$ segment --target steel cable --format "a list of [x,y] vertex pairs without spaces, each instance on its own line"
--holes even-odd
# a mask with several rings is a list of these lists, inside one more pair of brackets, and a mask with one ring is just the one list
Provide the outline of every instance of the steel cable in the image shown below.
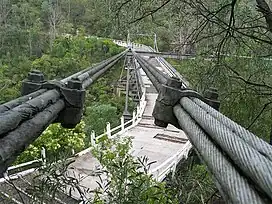
[[146,74],[147,76],[150,80],[154,86],[157,91],[158,92],[159,92],[161,85],[160,81],[158,80],[157,79],[150,71],[142,61],[138,60],[138,62]]
[[264,155],[272,161],[272,150],[271,145],[270,145],[266,142],[258,137],[257,137],[252,133],[222,114],[200,100],[195,98],[193,101],[202,108],[206,111],[212,116],[220,122],[225,125],[233,132],[258,151],[263,155]]
[[82,86],[84,89],[91,85],[94,81],[95,81],[102,75],[117,63],[121,58],[118,58],[112,62],[101,69],[91,76],[87,78],[82,81],[83,82]]
[[[68,77],[60,81],[64,83],[65,83],[69,81],[70,79],[79,77],[81,74],[82,79],[81,79],[82,81],[86,79],[91,76],[93,74],[97,72],[116,59],[119,58],[119,59],[125,55],[128,51],[129,50],[126,50],[114,56],[101,62],[100,63],[95,65],[91,67],[89,67]],[[86,76],[87,78],[85,78]]]
[[249,178],[253,180],[256,185],[272,199],[272,162],[267,158],[251,146],[247,144],[244,140],[239,137],[227,127],[218,121],[186,96],[179,101],[182,106],[189,114],[213,139],[228,155],[234,162]]
[[44,109],[49,105],[54,103],[59,99],[61,95],[60,94],[57,90],[50,90],[18,106],[11,110],[7,111],[0,115],[0,135],[1,135],[11,130],[16,128],[22,121],[27,120],[33,117],[36,113],[40,112]]
[[31,119],[26,121],[19,126],[18,126],[16,130],[9,132],[5,137],[0,139],[0,167],[7,161],[12,159],[15,155],[20,153],[40,135],[48,125],[50,125],[57,118],[60,111],[64,109],[65,105],[64,100],[58,100],[58,101],[37,114]]
[[196,124],[193,118],[178,104],[174,108],[174,113],[178,120],[180,125],[187,135],[190,140],[201,156],[210,171],[219,183],[222,188],[224,192],[228,194],[227,198],[231,198],[230,203],[257,204],[267,203],[248,182],[246,178],[240,175],[233,165],[226,157],[223,152],[219,149],[200,127]]
[[125,51],[121,53],[116,56],[115,56],[112,58],[103,63],[100,64],[92,69],[89,70],[82,74],[76,77],[81,81],[83,81],[89,78],[96,73],[100,72],[100,71],[106,67],[107,67],[111,64],[110,68],[112,66],[118,61],[125,55],[127,51]]
[[142,58],[134,52],[133,53],[133,54],[140,64],[148,69],[157,80],[158,81],[162,84],[166,84],[167,82],[167,78],[170,78],[162,73],[162,72],[155,68],[151,66],[150,65],[147,61]]
[[42,94],[47,91],[46,89],[43,89],[36,91],[27,95],[20,97],[16,99],[0,105],[0,113],[3,113],[12,109],[21,104],[38,96]]

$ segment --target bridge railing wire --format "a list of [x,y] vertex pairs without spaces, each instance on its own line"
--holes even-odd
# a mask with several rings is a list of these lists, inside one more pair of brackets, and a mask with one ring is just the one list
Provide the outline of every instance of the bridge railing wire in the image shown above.
[[[61,90],[57,88],[49,89],[43,88],[27,95],[11,101],[4,104],[0,105],[0,175],[4,173],[7,168],[25,148],[35,140],[51,123],[55,122],[61,112],[66,106],[65,98],[63,98]],[[91,84],[96,80],[110,68],[118,62],[127,52],[127,50],[90,68],[84,70],[64,79],[59,82],[52,82],[58,84],[63,84],[74,78],[84,75],[85,71],[88,72],[89,78],[84,78],[82,88],[85,88]]]
[[68,77],[60,81],[64,83],[65,83],[69,81],[70,79],[74,78],[78,78],[80,80],[84,80],[86,79],[95,73],[99,71],[109,64],[117,59],[117,58],[120,59],[119,57],[123,57],[127,52],[127,50],[126,50],[122,52],[121,53],[114,56],[108,59],[104,60],[101,62],[93,66],[87,68]]
[[148,77],[149,78],[156,89],[158,91],[159,91],[161,84],[165,84],[167,81],[167,77],[161,73],[157,71],[158,70],[152,67],[149,67],[149,63],[148,63],[142,58],[137,54],[134,51],[133,54],[136,59]]

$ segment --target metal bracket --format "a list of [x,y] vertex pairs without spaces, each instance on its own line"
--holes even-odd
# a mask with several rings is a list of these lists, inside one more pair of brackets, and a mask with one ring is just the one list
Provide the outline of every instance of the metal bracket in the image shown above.
[[82,82],[75,78],[70,79],[67,84],[65,84],[55,80],[51,81],[45,81],[44,76],[41,71],[35,70],[30,72],[28,78],[23,82],[22,91],[22,95],[26,95],[30,93],[34,92],[40,89],[45,89],[49,90],[54,89],[58,90],[65,102],[65,108],[61,112],[55,122],[60,122],[63,127],[68,128],[74,128],[81,120],[85,99],[86,91],[82,87]]
[[27,95],[40,89],[41,89],[42,84],[46,83],[44,76],[44,75],[41,71],[37,70],[32,70],[28,75],[27,79],[23,81],[21,93],[23,95]]
[[220,104],[218,101],[211,98],[206,98],[202,96],[197,92],[191,89],[186,88],[182,88],[182,83],[179,79],[175,78],[169,78],[166,85],[162,84],[160,90],[159,94],[157,98],[155,106],[152,114],[155,119],[155,125],[166,128],[168,124],[171,124],[180,129],[181,129],[178,122],[177,118],[175,116],[173,111],[173,107],[177,104],[182,97],[190,97],[197,98],[210,105],[214,107],[215,109],[218,105],[218,109]]

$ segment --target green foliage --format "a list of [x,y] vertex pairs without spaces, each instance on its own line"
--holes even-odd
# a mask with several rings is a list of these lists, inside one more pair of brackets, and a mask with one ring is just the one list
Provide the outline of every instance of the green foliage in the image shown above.
[[[93,154],[105,168],[109,176],[109,182],[106,188],[98,190],[94,203],[114,203],[123,204],[127,203],[148,204],[178,203],[177,199],[171,193],[171,189],[167,189],[164,183],[156,182],[151,176],[147,174],[151,164],[146,157],[135,159],[130,155],[131,143],[131,138],[116,138],[114,139],[107,139],[98,144],[93,150]],[[106,201],[100,194],[105,192],[107,196]]]
[[154,36],[150,36],[148,37],[141,37],[137,39],[138,38],[134,39],[133,38],[133,42],[140,43],[138,44],[143,44],[147,46],[151,46],[153,49],[154,45]]
[[[92,37],[85,38],[84,36],[77,36],[75,37],[60,37],[56,39],[51,51],[43,55],[39,58],[32,60],[28,57],[22,56],[11,57],[9,53],[1,58],[0,59],[0,84],[2,93],[0,97],[0,103],[3,103],[16,97],[20,96],[20,91],[21,83],[27,76],[28,72],[32,69],[42,70],[48,79],[60,79],[68,76],[69,75],[86,68],[94,63],[99,62],[122,51],[123,49],[114,44],[111,40]],[[107,46],[107,52],[104,52],[103,45]],[[116,74],[112,77],[117,77]]]
[[31,183],[27,189],[27,192],[31,195],[33,199],[25,201],[29,204],[48,204],[56,202],[55,198],[60,199],[65,203],[71,203],[71,195],[64,196],[64,192],[70,190],[79,188],[78,180],[70,176],[67,172],[70,164],[74,162],[74,160],[68,159],[68,155],[63,155],[63,153],[59,159],[48,163],[40,169],[39,168],[39,172],[31,175],[31,180],[29,180]]
[[[0,98],[0,104],[13,99],[20,96],[21,80],[25,78],[27,76],[27,72],[30,70],[31,62],[27,58],[23,57],[11,58],[8,57],[3,59],[0,58],[0,84],[1,88],[0,89],[1,93]],[[18,67],[20,67],[20,72],[18,72]]]
[[17,159],[17,163],[20,163],[40,158],[40,152],[43,146],[46,150],[46,157],[50,159],[54,158],[54,157],[59,155],[64,152],[70,152],[73,148],[76,152],[83,149],[86,136],[84,129],[86,124],[82,121],[73,129],[68,129],[62,128],[60,124],[53,124],[48,127],[37,140],[28,147]]
[[88,125],[86,128],[88,134],[90,135],[92,130],[94,130],[97,135],[98,135],[104,132],[102,131],[105,130],[106,124],[108,122],[110,122],[112,128],[118,125],[119,125],[119,116],[117,112],[117,108],[108,104],[104,104],[100,105],[98,104],[96,105],[90,106],[86,108],[85,117],[85,121]]
[[[57,38],[52,48],[52,51],[48,54],[43,56],[37,60],[33,61],[32,66],[33,69],[38,69],[44,72],[50,79],[55,77],[60,78],[67,76],[72,73],[79,71],[87,67],[92,63],[99,62],[109,57],[118,53],[122,50],[121,48],[116,46],[112,41],[107,40],[99,39],[95,37],[90,37],[79,36],[75,37],[61,37]],[[103,51],[103,45],[107,46],[108,52]]]
[[214,183],[212,179],[208,173],[206,167],[203,165],[194,163],[191,157],[188,160],[181,163],[179,168],[176,173],[174,179],[168,178],[167,179],[168,188],[171,188],[178,197],[180,201],[185,204],[190,204],[211,203],[207,201],[209,201],[214,194],[218,192]]
[[191,87],[195,88],[200,92],[201,92],[210,87],[216,87],[219,92],[219,99],[221,103],[220,112],[221,112],[246,128],[248,128],[256,134],[267,141],[269,141],[269,136],[271,128],[271,87],[269,87],[270,79],[272,73],[270,68],[271,66],[271,61],[266,61],[258,58],[246,59],[234,57],[227,57],[219,64],[215,61],[210,61],[203,58],[198,58],[195,60],[189,60],[181,61],[169,60],[185,78],[190,79]]

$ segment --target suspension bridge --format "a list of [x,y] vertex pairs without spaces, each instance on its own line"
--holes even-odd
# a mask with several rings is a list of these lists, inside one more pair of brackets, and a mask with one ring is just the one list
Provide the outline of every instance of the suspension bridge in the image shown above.
[[[272,149],[269,144],[218,112],[219,106],[217,91],[213,89],[208,90],[204,96],[189,88],[189,83],[168,63],[161,56],[166,57],[166,53],[159,53],[148,46],[115,40],[114,43],[129,49],[92,67],[81,71],[60,81],[45,81],[42,73],[38,71],[32,71],[27,79],[23,84],[23,96],[0,106],[0,170],[2,177],[0,191],[1,199],[16,203],[21,203],[20,198],[24,197],[27,201],[32,199],[31,194],[25,188],[32,184],[29,180],[38,170],[33,164],[45,163],[45,150],[42,150],[42,158],[37,160],[15,166],[11,166],[16,157],[20,153],[39,136],[46,127],[54,122],[59,122],[64,127],[71,128],[80,122],[84,105],[85,89],[124,57],[127,76],[124,82],[126,97],[133,96],[138,103],[136,110],[130,115],[127,110],[127,104],[119,126],[113,128],[108,122],[105,134],[97,135],[93,132],[91,136],[91,143],[95,146],[98,140],[106,134],[109,139],[118,136],[124,137],[131,136],[133,145],[131,154],[136,157],[145,155],[152,161],[157,161],[152,165],[149,173],[158,181],[162,181],[170,172],[174,173],[178,163],[188,157],[189,151],[193,148],[211,173],[222,196],[228,203],[271,203],[272,197]],[[67,173],[76,178],[80,178],[82,189],[94,189],[98,187],[96,181],[105,175],[97,173],[102,169],[99,163],[92,155],[89,148],[74,155],[75,162],[70,165]],[[54,203],[84,203],[84,201],[75,190],[70,198],[63,188],[56,198]],[[11,173],[20,168],[26,169],[16,173]]]

